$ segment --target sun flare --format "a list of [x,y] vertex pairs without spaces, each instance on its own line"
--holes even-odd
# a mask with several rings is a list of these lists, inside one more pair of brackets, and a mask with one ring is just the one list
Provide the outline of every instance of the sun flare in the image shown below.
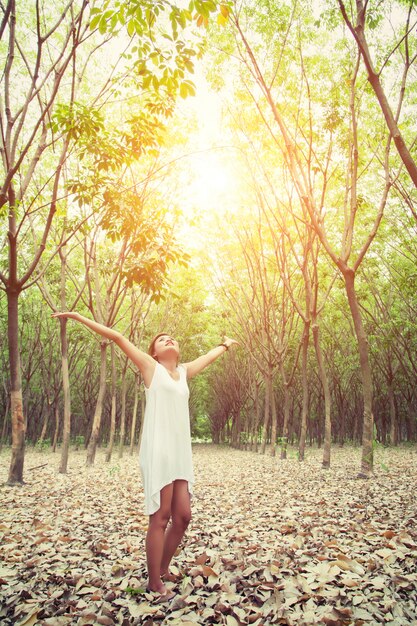
[[194,205],[194,209],[198,212],[203,212],[212,211],[221,214],[235,203],[239,192],[239,182],[236,172],[233,172],[231,165],[231,156],[219,148],[212,148],[191,157],[191,174],[192,178],[187,192],[190,202],[190,207]]
[[212,213],[222,216],[226,213],[235,212],[240,204],[240,200],[244,183],[243,165],[239,160],[238,151],[232,140],[225,131],[222,121],[222,103],[220,97],[208,89],[207,83],[199,81],[196,97],[191,99],[187,102],[188,111],[199,121],[194,135],[190,137],[189,152],[184,158],[185,168],[185,177],[183,211],[190,217],[203,214]]

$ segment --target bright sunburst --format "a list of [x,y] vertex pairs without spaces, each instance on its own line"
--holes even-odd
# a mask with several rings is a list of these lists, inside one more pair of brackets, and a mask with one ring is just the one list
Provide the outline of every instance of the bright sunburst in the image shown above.
[[190,139],[190,151],[185,158],[187,177],[187,183],[184,189],[184,202],[183,209],[191,217],[196,214],[216,213],[221,216],[229,212],[235,212],[240,203],[239,199],[244,180],[241,166],[239,166],[238,151],[233,145],[222,124],[222,104],[219,96],[209,90],[207,84],[199,79],[196,97],[188,99],[187,106],[198,120],[198,126],[194,135]]

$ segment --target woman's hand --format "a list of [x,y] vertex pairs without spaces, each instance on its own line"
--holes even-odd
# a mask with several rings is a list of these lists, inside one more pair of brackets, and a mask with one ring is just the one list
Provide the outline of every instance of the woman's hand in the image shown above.
[[226,336],[223,336],[223,346],[224,344],[226,348],[229,349],[231,345],[236,344],[237,346],[238,342],[237,341]]
[[76,320],[79,319],[79,313],[72,311],[68,312],[54,312],[51,316],[51,317],[56,318],[63,318],[72,319]]

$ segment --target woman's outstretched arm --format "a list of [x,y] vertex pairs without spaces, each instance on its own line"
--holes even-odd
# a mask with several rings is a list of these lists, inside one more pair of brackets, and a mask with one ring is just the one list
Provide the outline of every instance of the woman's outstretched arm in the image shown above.
[[187,377],[192,378],[198,374],[228,350],[230,346],[239,343],[235,340],[225,337],[224,336],[223,343],[216,347],[212,349],[204,355],[203,355],[192,361],[184,364],[187,370]]
[[94,332],[118,345],[121,349],[139,369],[142,375],[145,384],[148,388],[152,380],[156,364],[155,359],[148,354],[139,349],[119,332],[95,321],[85,317],[76,312],[58,312],[52,314],[52,317],[72,319],[81,323]]

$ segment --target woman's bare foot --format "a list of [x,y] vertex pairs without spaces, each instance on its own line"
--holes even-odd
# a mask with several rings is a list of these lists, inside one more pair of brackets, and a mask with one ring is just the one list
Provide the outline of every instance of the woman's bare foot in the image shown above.
[[146,587],[146,592],[153,596],[153,602],[157,604],[167,602],[173,599],[176,594],[173,590],[167,589],[165,585],[161,581],[161,585],[158,585],[156,589],[152,588],[149,586]]
[[146,585],[146,590],[152,593],[154,593],[162,595],[166,595],[168,590],[167,589],[163,581],[161,580],[154,585],[151,585],[149,581],[147,587]]
[[168,571],[166,571],[161,573],[161,580],[164,582],[178,582],[179,577],[177,575],[173,574]]

